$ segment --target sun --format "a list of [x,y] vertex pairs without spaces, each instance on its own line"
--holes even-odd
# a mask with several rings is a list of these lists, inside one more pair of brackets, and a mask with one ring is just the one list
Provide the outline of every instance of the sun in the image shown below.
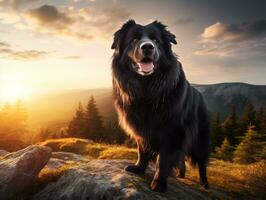
[[13,81],[15,82],[7,82],[2,85],[0,85],[0,101],[3,102],[7,102],[11,103],[16,101],[28,98],[29,94],[29,90],[20,83]]

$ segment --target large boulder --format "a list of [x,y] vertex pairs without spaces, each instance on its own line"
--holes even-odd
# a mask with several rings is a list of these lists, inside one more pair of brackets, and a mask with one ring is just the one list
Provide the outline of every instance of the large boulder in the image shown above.
[[[93,160],[87,161],[78,156],[75,156],[71,154],[59,153],[54,154],[55,158],[51,159],[46,167],[52,168],[55,166],[61,166],[70,158],[74,158],[79,163],[66,171],[57,181],[49,183],[48,185],[33,197],[33,200],[89,200],[120,200],[124,199],[131,200],[142,200],[146,199],[165,200],[192,199],[210,199],[207,195],[200,191],[191,188],[173,178],[169,179],[169,192],[162,194],[154,192],[149,189],[149,184],[152,177],[152,168],[148,169],[147,175],[140,176],[125,172],[123,168],[132,161],[124,160]],[[67,157],[67,160],[63,159]]]
[[13,153],[10,153],[3,157],[0,161],[0,199],[10,199],[15,197],[29,188],[33,184],[36,177],[40,171],[47,163],[51,156],[51,148],[47,147],[33,145],[26,148]]

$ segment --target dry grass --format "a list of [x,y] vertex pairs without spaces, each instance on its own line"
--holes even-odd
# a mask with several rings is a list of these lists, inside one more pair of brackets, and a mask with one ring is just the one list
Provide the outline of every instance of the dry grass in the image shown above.
[[86,146],[92,142],[90,141],[85,139],[73,138],[64,138],[60,139],[50,139],[43,142],[39,143],[39,145],[51,147],[53,151],[62,151],[71,152],[79,154],[84,154],[86,151]]
[[90,144],[86,146],[86,154],[92,157],[93,158],[99,158],[100,154],[104,151],[108,149],[112,148],[111,145],[109,145],[96,143],[94,144]]
[[114,146],[112,147],[107,149],[101,152],[99,156],[99,159],[123,159],[136,160],[137,158],[137,151],[134,149],[127,148],[122,146]]
[[[208,168],[208,177],[210,184],[211,188],[227,193],[235,198],[244,198],[245,196],[258,197],[262,198],[266,196],[266,190],[265,192],[266,184],[266,161],[263,161],[256,163],[248,165],[242,165],[223,161],[215,159],[212,159]],[[194,182],[198,182],[198,169],[188,169],[187,172],[187,179]],[[196,188],[199,184],[195,184]]]
[[112,145],[96,143],[93,143],[87,140],[75,138],[65,138],[63,139],[52,139],[39,143],[39,145],[51,147],[54,151],[63,151],[72,152],[74,153],[86,155],[92,158],[99,159],[128,159],[132,160],[133,159],[137,159],[137,152],[136,150],[132,148],[128,148],[124,146],[116,145]]
[[73,167],[72,165],[64,165],[64,166],[54,169],[44,168],[46,169],[41,170],[41,171],[38,176],[35,184],[37,188],[39,188],[48,184],[48,183],[56,181],[59,178],[63,175],[65,171]]

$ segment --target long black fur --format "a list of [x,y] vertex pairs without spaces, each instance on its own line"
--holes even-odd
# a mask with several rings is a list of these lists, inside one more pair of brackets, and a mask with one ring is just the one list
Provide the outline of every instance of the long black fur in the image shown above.
[[158,168],[151,186],[153,190],[161,192],[165,191],[167,187],[167,178],[174,167],[178,166],[184,177],[184,161],[185,157],[189,159],[195,165],[199,166],[200,180],[201,184],[207,188],[208,184],[206,174],[206,167],[208,160],[210,148],[210,132],[207,111],[204,101],[200,93],[190,85],[186,78],[181,64],[177,59],[171,49],[171,43],[176,44],[175,36],[168,31],[164,25],[156,21],[149,25],[155,27],[160,33],[163,43],[161,47],[161,53],[156,72],[148,76],[142,76],[133,71],[131,67],[131,59],[127,56],[128,46],[126,42],[127,35],[129,30],[137,24],[131,19],[119,30],[115,33],[114,40],[112,47],[115,51],[112,63],[113,85],[113,89],[115,104],[120,120],[121,125],[127,133],[134,137],[138,144],[139,158],[136,165],[128,166],[125,170],[137,173],[143,173],[145,170],[149,161],[155,157],[158,157],[157,164]]

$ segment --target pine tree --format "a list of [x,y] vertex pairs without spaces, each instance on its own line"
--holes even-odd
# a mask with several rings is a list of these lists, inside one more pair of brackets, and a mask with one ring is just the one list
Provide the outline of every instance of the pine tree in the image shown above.
[[81,102],[80,101],[75,115],[69,124],[68,129],[67,131],[69,135],[76,137],[86,137],[86,128],[85,113]]
[[230,143],[228,139],[226,137],[223,141],[222,145],[220,146],[222,147],[218,147],[214,150],[216,151],[216,156],[221,159],[226,160],[231,160],[232,158],[233,152],[233,148]]
[[90,139],[97,140],[101,140],[103,136],[103,123],[102,118],[99,113],[99,111],[93,96],[92,95],[88,103],[86,111],[86,133],[88,138]]
[[265,144],[265,142],[261,142],[260,140],[261,136],[258,132],[254,130],[255,128],[256,127],[250,124],[248,127],[247,131],[244,136],[242,141],[237,147],[234,153],[234,162],[246,164],[254,162],[259,160],[265,157],[265,156],[263,153],[263,148]]
[[240,135],[239,125],[235,107],[234,104],[231,108],[231,111],[229,115],[223,124],[223,128],[225,136],[226,136],[230,143],[231,144],[234,146],[239,143],[239,139],[238,138]]
[[240,127],[241,133],[245,133],[251,123],[253,125],[257,128],[255,129],[258,130],[258,124],[256,120],[256,116],[257,114],[255,110],[253,105],[249,102],[248,102],[245,107],[242,115],[240,121]]
[[214,116],[216,117],[212,120],[212,145],[213,149],[216,147],[221,145],[225,136],[224,136],[221,125],[220,113],[218,113]]

